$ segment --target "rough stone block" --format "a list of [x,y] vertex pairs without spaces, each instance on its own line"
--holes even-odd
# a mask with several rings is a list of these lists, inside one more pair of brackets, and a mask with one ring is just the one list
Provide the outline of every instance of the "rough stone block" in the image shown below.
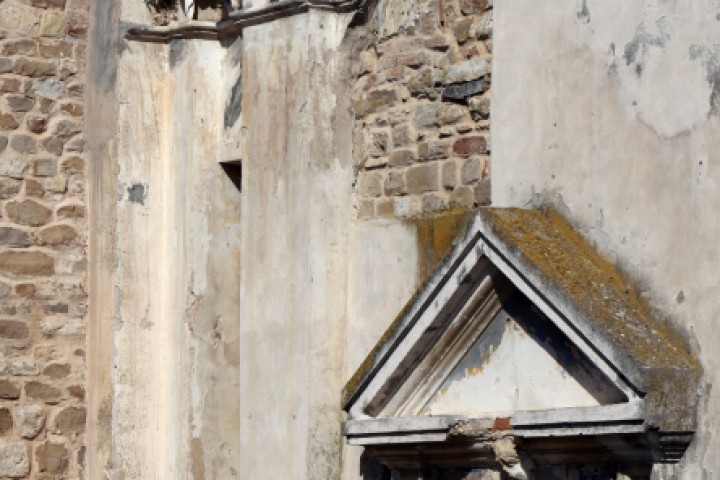
[[[0,320],[0,339],[21,340],[27,339],[29,336],[29,331],[28,327],[24,322],[11,320]],[[2,261],[0,261],[0,268],[2,268]],[[4,254],[0,254],[1,257]]]
[[85,430],[86,408],[68,407],[59,412],[55,419],[53,431],[65,435],[73,433],[79,433]]
[[356,212],[358,220],[368,220],[374,218],[374,200],[358,200],[356,207]]
[[393,151],[389,158],[389,162],[390,166],[399,166],[408,165],[412,163],[416,158],[416,154],[411,150],[404,149]]
[[5,149],[8,143],[8,138],[5,136],[0,136],[0,153],[2,153]]
[[13,63],[11,58],[0,58],[0,74],[3,73],[8,73],[12,71],[12,67]]
[[27,97],[23,95],[10,95],[6,96],[6,98],[9,108],[16,112],[27,112],[31,110],[34,106],[34,99]]
[[82,125],[80,122],[72,120],[64,120],[66,119],[58,121],[53,128],[53,135],[59,138],[66,140],[74,136],[82,131]]
[[461,44],[467,41],[470,35],[470,30],[472,25],[473,19],[468,17],[459,19],[454,26],[454,34],[457,42]]
[[414,136],[411,131],[409,125],[405,124],[400,124],[392,128],[392,143],[394,148],[397,148],[407,146],[414,142]]
[[356,102],[354,108],[356,117],[360,118],[380,110],[386,107],[392,106],[397,101],[397,93],[395,89],[381,89],[368,92],[362,99]]
[[430,58],[427,52],[421,50],[419,51],[413,51],[383,56],[378,63],[381,70],[388,70],[400,66],[406,66],[412,68],[416,68],[424,65],[430,63]]
[[464,186],[459,186],[453,190],[450,194],[450,208],[469,208],[473,207],[475,200],[475,193],[472,187]]
[[377,202],[376,209],[378,218],[390,218],[394,217],[394,200],[391,198],[387,199],[381,199]]
[[457,155],[466,157],[472,155],[483,154],[487,153],[487,141],[485,137],[481,136],[474,136],[472,137],[465,137],[456,141],[453,146],[453,152]]
[[438,120],[441,125],[446,125],[453,124],[459,121],[466,115],[467,109],[459,105],[453,104],[442,104],[438,109],[437,114]]
[[0,298],[4,298],[8,296],[12,291],[12,287],[4,282],[0,282]]
[[43,252],[35,251],[6,251],[0,253],[0,270],[10,274],[23,276],[28,275],[49,276],[54,274],[54,262],[53,258]]
[[69,453],[66,447],[58,443],[53,443],[48,441],[37,448],[36,453],[36,458],[41,472],[57,475],[66,473],[69,461]]
[[31,5],[40,8],[46,9],[48,8],[61,9],[61,10],[65,8],[65,0],[31,0]]
[[80,400],[84,400],[85,396],[85,390],[83,386],[79,385],[74,385],[67,388],[67,390],[69,395]]
[[435,163],[428,163],[409,167],[406,173],[406,188],[408,193],[414,194],[438,190],[438,165]]
[[44,188],[40,182],[34,179],[25,179],[25,196],[31,197],[42,198],[45,193]]
[[12,149],[18,153],[23,154],[33,153],[37,151],[37,144],[36,140],[32,136],[24,134],[16,134],[11,137],[10,142]]
[[[0,199],[5,200],[13,197],[18,194],[21,185],[21,181],[8,178],[0,178]],[[0,159],[0,168],[3,163]]]
[[62,177],[51,177],[44,180],[44,187],[46,191],[57,193],[65,193],[67,190],[67,180]]
[[66,15],[62,12],[46,12],[43,19],[41,27],[41,35],[48,37],[61,37],[65,35],[66,31]]
[[44,177],[55,176],[57,173],[57,163],[55,159],[36,159],[33,164],[33,175],[40,177]]
[[485,92],[488,88],[488,84],[483,79],[473,80],[473,81],[451,84],[445,87],[442,92],[443,99],[445,99],[457,101],[464,100],[469,97]]
[[59,402],[61,394],[61,391],[56,388],[49,385],[34,381],[32,382],[28,382],[25,386],[25,392],[27,397],[34,400],[39,400],[49,404],[55,404]]
[[42,374],[45,376],[56,380],[65,378],[69,375],[71,371],[71,367],[67,364],[52,363],[48,365],[43,369]]
[[46,79],[48,80],[38,81],[35,85],[34,90],[35,94],[50,99],[55,99],[59,98],[62,94],[64,89],[64,83],[56,79]]
[[455,162],[451,161],[448,161],[442,164],[442,185],[446,190],[450,190],[454,189],[457,184],[457,166]]
[[14,201],[6,204],[6,210],[8,217],[17,223],[30,226],[39,226],[45,224],[50,218],[52,213],[50,209],[39,203],[33,200],[27,199],[21,202]]
[[448,158],[450,150],[450,145],[447,141],[441,140],[431,140],[433,141],[423,142],[418,145],[418,158],[423,161]]
[[30,471],[30,460],[27,445],[23,442],[14,442],[8,443],[4,442],[0,442],[0,477],[20,478],[29,475]]
[[26,124],[31,132],[38,134],[42,133],[46,130],[47,126],[47,119],[42,117],[32,116],[28,116],[26,119]]
[[65,205],[58,208],[56,212],[58,219],[71,218],[84,218],[86,214],[84,205]]
[[488,0],[460,0],[460,6],[461,12],[465,15],[473,15],[481,13],[488,9],[491,6]]
[[46,416],[43,408],[38,405],[21,405],[15,407],[15,415],[18,432],[22,438],[29,439],[33,439],[37,437],[44,427],[46,419]]
[[11,363],[10,370],[11,374],[15,376],[34,376],[39,374],[40,372],[38,365],[36,363],[29,361],[22,360],[16,361]]
[[374,132],[371,137],[372,138],[372,142],[368,147],[367,151],[370,156],[377,157],[383,156],[388,154],[389,148],[389,140],[387,132]]
[[0,29],[13,30],[21,32],[28,32],[39,23],[39,21],[36,10],[28,6],[15,4],[4,4],[0,3]]
[[8,400],[17,400],[20,396],[20,390],[16,383],[10,381],[6,379],[0,379],[0,398]]
[[475,37],[480,40],[485,40],[489,38],[492,34],[493,23],[492,14],[486,13],[474,24],[471,30]]
[[74,117],[82,117],[84,114],[84,105],[74,102],[65,102],[60,105],[60,110],[65,112]]
[[9,227],[0,227],[0,245],[22,247],[29,246],[30,244],[29,234],[26,232],[15,228]]
[[382,174],[379,172],[363,172],[360,176],[360,192],[363,197],[379,197],[382,193]]
[[482,178],[482,172],[484,168],[484,159],[475,157],[469,159],[463,164],[461,177],[462,183],[466,185],[472,183],[476,182]]
[[34,284],[26,283],[22,283],[15,286],[15,293],[20,296],[25,297],[30,297],[34,295],[36,291],[36,288]]
[[404,178],[402,172],[394,171],[390,172],[385,180],[384,191],[385,191],[385,195],[390,196],[402,195],[406,193],[405,190],[405,185]]
[[441,51],[446,51],[450,46],[450,41],[446,35],[440,34],[435,34],[424,42],[424,47],[434,50]]
[[62,139],[54,136],[50,136],[45,138],[40,141],[40,146],[44,151],[58,155],[62,154],[65,143]]
[[22,84],[19,79],[15,78],[2,78],[0,81],[0,93],[17,93],[21,91]]
[[13,426],[13,418],[11,413],[8,408],[0,408],[0,435],[4,435],[9,432],[12,432]]
[[440,103],[425,103],[418,105],[415,117],[415,124],[419,127],[429,127],[438,126],[439,121],[438,118],[438,111],[441,105]]
[[64,172],[71,173],[80,173],[84,171],[85,163],[82,157],[77,156],[73,156],[68,158],[62,162],[62,168]]
[[72,226],[66,225],[53,225],[40,231],[40,239],[43,244],[52,245],[68,245],[72,243],[77,239],[78,235],[77,231]]
[[448,208],[448,202],[446,196],[442,194],[436,193],[431,193],[422,196],[422,207],[424,212],[435,212],[440,210],[444,210]]
[[16,74],[36,78],[41,78],[55,75],[56,71],[56,67],[54,63],[49,61],[29,58],[24,57],[16,58],[13,64],[13,72]]
[[37,55],[38,49],[35,41],[28,39],[13,39],[11,40],[6,40],[0,43],[0,55],[13,56],[18,55],[33,56]]
[[477,183],[475,186],[475,199],[476,205],[483,206],[490,205],[491,201],[491,184],[489,178],[485,178]]
[[8,113],[0,113],[0,130],[13,130],[18,128],[19,124],[16,120],[14,116]]
[[445,77],[445,83],[448,84],[465,82],[469,82],[484,77],[490,73],[490,65],[485,59],[478,59],[476,60],[471,60],[452,65],[447,69]]

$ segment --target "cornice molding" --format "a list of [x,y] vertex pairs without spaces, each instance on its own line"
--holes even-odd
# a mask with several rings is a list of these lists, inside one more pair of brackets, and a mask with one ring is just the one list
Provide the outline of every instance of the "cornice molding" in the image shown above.
[[365,0],[330,1],[326,0],[284,0],[259,7],[235,11],[229,14],[228,18],[219,22],[197,21],[190,20],[172,23],[166,26],[147,26],[130,28],[124,37],[129,40],[146,42],[165,43],[180,39],[222,40],[239,36],[244,28],[307,12],[314,9],[342,13],[352,12],[360,8]]

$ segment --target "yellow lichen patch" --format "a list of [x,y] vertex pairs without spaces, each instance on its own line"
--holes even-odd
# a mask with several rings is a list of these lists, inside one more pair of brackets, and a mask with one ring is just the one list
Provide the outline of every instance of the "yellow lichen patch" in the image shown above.
[[697,363],[691,358],[679,336],[651,318],[648,305],[641,300],[637,290],[630,285],[613,263],[601,255],[557,213],[549,211],[510,209],[486,209],[482,214],[489,222],[489,226],[504,244],[528,263],[527,267],[539,271],[544,279],[559,291],[567,301],[583,312],[590,321],[597,323],[599,331],[604,332],[615,344],[634,358],[641,367],[686,368],[697,368]]
[[420,283],[424,283],[451,253],[457,241],[464,237],[475,212],[464,210],[453,210],[437,215],[413,220],[417,226],[419,274]]

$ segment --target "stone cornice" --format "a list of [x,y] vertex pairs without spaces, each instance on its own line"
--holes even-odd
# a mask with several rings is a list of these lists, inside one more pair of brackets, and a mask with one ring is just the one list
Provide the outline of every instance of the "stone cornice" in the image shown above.
[[325,0],[285,0],[265,5],[261,7],[235,11],[229,14],[228,18],[219,22],[193,21],[172,22],[169,26],[147,26],[130,28],[124,37],[129,40],[150,42],[165,43],[179,39],[221,40],[238,36],[245,27],[266,23],[278,19],[308,12],[313,9],[333,11],[339,13],[351,12],[362,6],[364,0],[331,1]]

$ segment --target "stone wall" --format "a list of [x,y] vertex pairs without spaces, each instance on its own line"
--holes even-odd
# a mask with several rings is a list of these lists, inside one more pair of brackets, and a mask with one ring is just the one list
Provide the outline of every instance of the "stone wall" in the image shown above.
[[8,0],[0,4],[0,478],[79,478],[83,469],[85,417],[84,399],[85,359],[86,268],[85,185],[82,130],[84,110],[82,81],[85,65],[85,38],[87,27],[87,1],[80,0],[33,0],[23,2]]
[[409,5],[397,0],[381,1],[369,25],[373,36],[370,47],[362,52],[355,66],[354,111],[356,117],[354,139],[354,163],[358,173],[356,181],[356,208],[358,219],[387,218],[410,218],[448,209],[465,209],[490,204],[489,162],[490,70],[492,47],[492,0],[475,0],[423,1]]

